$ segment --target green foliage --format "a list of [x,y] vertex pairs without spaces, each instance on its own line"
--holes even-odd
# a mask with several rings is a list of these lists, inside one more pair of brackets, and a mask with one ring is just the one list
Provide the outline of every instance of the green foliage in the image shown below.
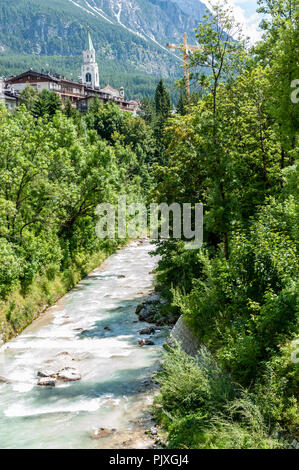
[[27,84],[25,88],[25,89],[20,92],[20,103],[25,105],[26,109],[31,112],[32,112],[37,99],[38,94],[37,90],[28,84]]
[[168,352],[163,363],[162,370],[157,373],[155,378],[160,385],[160,390],[155,402],[154,411],[156,418],[168,431],[169,447],[177,449],[182,448],[236,448],[240,449],[261,448],[280,448],[283,444],[271,436],[271,429],[266,420],[258,403],[243,390],[235,385],[229,376],[224,373],[214,359],[202,348],[199,353],[199,357],[193,358],[184,354],[178,346]]
[[169,117],[171,108],[171,102],[170,97],[165,87],[162,79],[161,79],[158,84],[156,89],[155,96],[155,107],[156,113],[162,117],[162,118],[166,119]]
[[[22,95],[24,104],[13,113],[8,113],[4,107],[0,106],[0,260],[0,294],[1,312],[8,311],[4,323],[11,333],[16,333],[32,320],[42,299],[55,299],[56,292],[61,293],[74,286],[93,266],[85,260],[101,253],[109,253],[118,246],[120,240],[99,240],[95,232],[96,220],[95,209],[100,202],[116,203],[118,194],[127,194],[128,200],[142,200],[146,195],[146,189],[149,184],[149,169],[154,143],[151,130],[140,117],[134,118],[113,105],[98,109],[98,113],[82,116],[67,106],[62,113],[58,96],[46,90],[37,96],[26,89]],[[19,307],[10,309],[10,299],[16,297]],[[110,122],[110,134],[100,132],[108,128]],[[24,301],[27,307],[22,309],[19,304]],[[58,278],[57,290],[54,285]]]
[[297,274],[297,262],[295,248],[295,241],[286,235],[287,227],[293,224],[294,214],[287,203],[279,205],[274,201],[263,209],[259,218],[253,225],[247,235],[238,232],[232,240],[230,257],[228,263],[224,258],[210,257],[206,254],[198,255],[202,263],[203,276],[193,282],[193,288],[186,297],[175,293],[175,300],[190,323],[200,336],[201,340],[216,354],[219,359],[240,383],[247,385],[261,372],[260,362],[269,359],[276,351],[281,341],[294,337],[298,327],[298,299],[294,279]]
[[282,167],[287,166],[290,158],[293,163],[296,155],[295,151],[299,119],[299,110],[297,104],[290,99],[293,90],[292,86],[292,82],[298,78],[298,69],[299,65],[298,56],[296,50],[299,38],[298,19],[298,0],[277,0],[273,1],[265,0],[258,0],[260,7],[258,11],[264,14],[263,20],[261,26],[266,33],[263,41],[258,43],[255,49],[258,61],[264,66],[269,66],[271,78],[270,84],[272,99],[269,110],[271,115],[277,124],[276,131],[281,141],[282,155]]
[[[55,92],[44,89],[41,93],[39,93],[35,99],[31,109],[32,113],[35,117],[42,117],[46,116],[52,117],[57,111],[61,109],[61,100],[59,96]],[[29,104],[30,107],[30,101]]]
[[193,283],[193,279],[200,277],[202,274],[202,264],[195,250],[185,250],[183,241],[179,240],[170,240],[167,244],[163,241],[156,243],[155,255],[156,254],[162,257],[158,262],[157,275],[156,273],[157,288],[162,292],[164,297],[170,300],[172,297],[170,288],[175,288],[179,287],[184,293],[190,293]]
[[[298,154],[298,106],[291,99],[291,81],[296,78],[298,59],[294,52],[298,34],[295,5],[298,1],[261,1],[262,8],[268,15],[263,24],[265,35],[252,51],[246,53],[243,43],[234,41],[228,32],[236,26],[225,5],[217,6],[215,18],[210,17],[197,29],[197,38],[202,48],[194,54],[191,65],[211,72],[195,76],[202,90],[201,98],[187,106],[180,99],[180,113],[168,119],[164,137],[164,151],[156,169],[156,186],[151,190],[157,201],[204,203],[204,246],[192,253],[182,247],[184,243],[170,240],[157,243],[157,254],[161,255],[157,271],[157,287],[169,301],[177,315],[181,314],[198,338],[212,353],[224,374],[229,374],[241,392],[227,404],[225,413],[219,405],[215,405],[215,417],[204,420],[206,409],[193,398],[190,408],[185,409],[185,401],[193,397],[187,383],[198,380],[198,370],[190,369],[188,382],[180,368],[185,360],[170,355],[166,362],[167,373],[163,377],[161,395],[163,408],[168,414],[168,394],[174,404],[169,417],[162,422],[167,428],[171,446],[204,447],[268,447],[266,424],[292,436],[298,436],[298,364],[291,360],[291,344],[298,336],[299,315],[298,302],[298,167],[295,160]],[[251,421],[235,419],[236,414],[245,414],[254,409],[258,411],[251,420],[261,427],[252,429]],[[167,385],[174,387],[174,376],[177,383],[177,394],[170,395]],[[194,385],[199,402],[202,391]],[[183,417],[179,411],[180,406],[184,410]],[[239,405],[243,410],[234,413]]]
[[7,295],[11,290],[18,286],[19,280],[23,272],[23,268],[21,260],[16,254],[14,245],[10,243],[4,238],[0,238],[1,265],[0,266],[0,294],[2,297]]
[[187,112],[187,108],[186,110],[187,104],[187,100],[186,95],[185,93],[181,93],[178,101],[177,108],[177,112],[182,116],[184,116]]
[[143,179],[147,188],[149,188],[150,178],[150,169],[156,155],[156,140],[152,128],[146,123],[142,117],[135,117],[128,113],[123,112],[115,103],[108,103],[103,107],[98,100],[95,100],[89,110],[85,118],[88,128],[95,130],[99,136],[110,144],[116,146],[120,155],[122,152],[122,162],[126,163],[131,174],[138,175]]

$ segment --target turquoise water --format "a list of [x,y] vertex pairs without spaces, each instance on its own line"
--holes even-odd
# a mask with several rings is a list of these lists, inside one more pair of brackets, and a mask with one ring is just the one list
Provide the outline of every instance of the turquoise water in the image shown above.
[[[148,242],[141,244],[134,242],[110,257],[101,268],[94,271],[82,281],[55,306],[51,308],[17,338],[4,345],[0,350],[0,375],[10,380],[10,384],[0,383],[0,448],[108,448],[117,447],[117,438],[112,442],[111,438],[93,439],[91,433],[100,427],[115,428],[123,433],[134,431],[135,422],[146,410],[150,397],[139,393],[141,384],[158,366],[166,331],[158,332],[154,338],[155,346],[138,347],[139,330],[147,324],[136,321],[135,308],[152,289],[153,277],[151,273],[157,260],[148,254],[153,248]],[[52,360],[61,352],[66,352],[77,359],[75,365],[81,372],[82,378],[79,382],[63,383],[53,387],[37,387],[37,372],[47,361]]]

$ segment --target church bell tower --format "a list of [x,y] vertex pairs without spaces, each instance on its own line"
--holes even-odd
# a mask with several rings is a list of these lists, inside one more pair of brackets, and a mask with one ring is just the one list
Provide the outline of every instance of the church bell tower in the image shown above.
[[99,75],[98,66],[96,62],[95,54],[95,50],[92,41],[89,28],[88,26],[87,45],[87,49],[83,51],[82,79],[83,83],[93,88],[99,88]]

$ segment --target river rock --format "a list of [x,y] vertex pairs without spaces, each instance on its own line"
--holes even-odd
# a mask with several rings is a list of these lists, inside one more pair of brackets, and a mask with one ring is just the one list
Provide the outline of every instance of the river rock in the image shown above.
[[147,339],[141,339],[138,341],[138,345],[141,347],[145,346],[146,345],[152,345],[156,344],[152,341]]
[[75,366],[73,361],[77,361],[80,359],[74,358],[69,352],[63,351],[58,353],[54,359],[46,361],[37,372],[38,377],[46,380],[39,380],[37,385],[53,385],[52,379],[54,379],[56,384],[57,381],[61,381],[65,382],[70,381],[76,381],[81,379],[81,375],[79,370]]
[[53,369],[40,369],[37,374],[39,376],[37,377],[46,378],[52,378],[57,376],[58,371]]
[[58,352],[60,353],[56,354],[56,357],[67,356],[67,357],[71,357],[71,354],[68,352],[64,351],[62,352]]
[[156,323],[158,318],[159,318],[159,309],[162,303],[159,294],[153,293],[148,296],[148,298],[144,302],[138,305],[136,309],[136,313],[138,316],[140,321],[144,321],[150,323]]
[[139,334],[142,335],[149,335],[155,333],[155,328],[153,327],[149,327],[144,329],[143,329],[139,331]]
[[67,367],[61,370],[60,370],[57,376],[58,379],[64,381],[77,381],[81,379],[81,375],[79,371],[76,368],[72,367]]
[[8,379],[2,376],[0,376],[0,383],[4,383],[8,384],[12,383],[11,380]]
[[38,380],[37,385],[42,386],[50,386],[55,387],[57,380],[56,378],[52,377],[42,377]]
[[141,385],[138,390],[139,394],[140,393],[148,392],[151,389],[156,388],[157,384],[150,378],[147,378],[141,381]]
[[116,429],[99,428],[91,433],[91,437],[97,439],[106,437],[111,435],[115,433],[116,431]]

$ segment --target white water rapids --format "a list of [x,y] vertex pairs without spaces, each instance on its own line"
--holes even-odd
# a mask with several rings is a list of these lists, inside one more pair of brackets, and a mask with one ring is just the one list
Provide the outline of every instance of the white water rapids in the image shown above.
[[[18,337],[0,348],[0,376],[5,377],[11,383],[0,383],[0,448],[114,448],[130,446],[140,447],[148,445],[147,441],[136,440],[137,422],[146,412],[151,396],[147,393],[139,393],[143,382],[158,367],[166,330],[159,331],[153,336],[154,346],[138,347],[139,331],[148,325],[138,321],[135,312],[136,306],[152,291],[153,278],[152,271],[157,260],[148,253],[154,248],[147,242],[143,243],[133,242],[113,255],[99,268],[95,270],[59,301],[56,306],[50,308]],[[53,388],[37,386],[37,372],[47,361],[52,360],[61,352],[66,352],[77,359],[75,366],[80,370],[82,377],[80,381],[62,383]],[[92,433],[100,427],[118,430],[111,436],[96,440]]]

